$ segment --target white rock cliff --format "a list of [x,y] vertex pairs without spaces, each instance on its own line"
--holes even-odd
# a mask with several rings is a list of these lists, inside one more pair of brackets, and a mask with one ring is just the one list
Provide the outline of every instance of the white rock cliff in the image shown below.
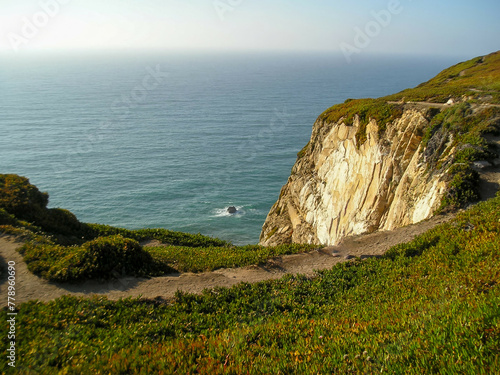
[[405,108],[401,117],[387,124],[385,131],[379,137],[378,126],[374,119],[369,122],[366,133],[368,139],[358,147],[356,140],[360,120],[356,117],[352,126],[348,126],[341,120],[333,125],[319,118],[314,125],[310,142],[300,154],[286,185],[282,189],[279,199],[270,211],[264,225],[260,240],[261,245],[269,246],[292,242],[336,245],[346,236],[372,232],[379,229],[386,230],[418,222],[430,217],[439,206],[446,191],[445,176],[436,172],[429,172],[424,162],[423,147],[421,143],[424,128],[429,124],[425,115],[427,108]]

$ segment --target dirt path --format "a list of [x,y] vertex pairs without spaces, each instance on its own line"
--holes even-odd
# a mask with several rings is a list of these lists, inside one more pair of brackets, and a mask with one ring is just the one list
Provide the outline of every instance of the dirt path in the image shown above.
[[[416,102],[410,101],[406,102],[404,101],[388,101],[387,104],[404,104],[406,108],[418,108],[422,109],[435,108],[440,108],[440,109],[453,107],[455,105],[459,104],[459,102],[454,102],[449,104],[447,103],[420,102]],[[498,107],[500,107],[500,105],[496,104],[486,103],[481,104],[475,106],[478,108]]]
[[106,295],[113,300],[129,297],[137,297],[154,298],[159,296],[165,298],[172,297],[177,290],[198,293],[206,288],[229,287],[242,282],[254,282],[280,278],[287,273],[313,275],[315,270],[327,269],[340,262],[344,262],[355,257],[365,258],[381,255],[393,245],[411,240],[416,236],[454,217],[453,216],[438,216],[420,223],[391,231],[376,232],[371,234],[346,238],[340,245],[302,254],[289,255],[275,258],[263,266],[252,266],[234,269],[224,269],[196,274],[186,273],[148,279],[129,277],[109,281],[89,281],[78,284],[64,284],[52,283],[38,277],[29,272],[21,256],[16,250],[21,244],[7,237],[0,237],[0,307],[7,306],[7,262],[12,261],[16,262],[16,304],[35,299],[47,301],[69,294],[77,296]]
[[[495,164],[485,168],[479,168],[477,169],[480,174],[480,182],[479,187],[480,191],[481,199],[486,200],[495,197],[496,193],[500,188],[500,159],[498,159],[493,163]],[[497,153],[500,153],[500,136],[493,136],[491,135],[486,137],[487,141],[491,144],[496,144],[496,149]]]

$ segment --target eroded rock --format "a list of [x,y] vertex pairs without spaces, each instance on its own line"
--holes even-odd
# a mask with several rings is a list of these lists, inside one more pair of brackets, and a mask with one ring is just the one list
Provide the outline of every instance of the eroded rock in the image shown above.
[[[290,242],[335,245],[346,236],[372,232],[379,229],[390,229],[424,220],[430,217],[438,207],[446,190],[445,177],[438,171],[429,172],[424,159],[422,143],[423,131],[429,124],[423,112],[416,109],[406,109],[400,118],[388,124],[384,133],[379,137],[377,122],[371,120],[367,127],[367,140],[358,147],[355,137],[359,127],[359,120],[355,118],[353,126],[347,126],[341,121],[336,124],[329,124],[320,119],[315,123],[309,145],[294,166],[287,183],[282,189],[279,199],[268,214],[261,236],[261,245],[272,246]],[[450,146],[440,141],[436,147],[441,155]]]

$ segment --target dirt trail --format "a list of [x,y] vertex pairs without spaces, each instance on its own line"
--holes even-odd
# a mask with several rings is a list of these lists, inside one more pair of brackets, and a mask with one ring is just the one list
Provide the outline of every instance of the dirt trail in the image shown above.
[[[480,177],[480,182],[479,186],[481,198],[484,200],[492,198],[496,195],[496,192],[500,190],[500,159],[497,159],[492,166],[484,168],[479,169]],[[496,152],[500,154],[500,136],[494,136],[490,135],[486,137],[488,142],[496,147]]]
[[[409,102],[401,101],[388,101],[387,104],[404,104],[408,108],[418,108],[422,109],[435,108],[450,108],[461,103],[459,102],[445,103],[423,102],[419,102],[407,101]],[[476,107],[481,108],[496,107],[497,109],[500,105],[496,104],[487,103],[476,105]]]
[[0,237],[0,308],[7,305],[7,262],[12,261],[16,262],[16,304],[35,299],[48,301],[68,294],[78,296],[105,295],[112,300],[129,297],[155,298],[159,296],[165,298],[172,297],[177,290],[195,293],[200,293],[204,288],[229,287],[242,282],[254,282],[280,278],[287,273],[313,275],[315,270],[327,269],[340,262],[344,262],[355,257],[367,258],[381,255],[395,244],[411,241],[415,236],[451,219],[453,215],[446,216],[437,216],[427,221],[390,231],[384,231],[346,238],[340,245],[313,251],[307,253],[283,256],[272,259],[262,266],[252,266],[234,269],[224,269],[196,274],[185,273],[147,279],[130,277],[104,281],[89,281],[78,284],[65,284],[51,283],[32,274],[28,269],[21,256],[15,249],[22,245],[8,237]]

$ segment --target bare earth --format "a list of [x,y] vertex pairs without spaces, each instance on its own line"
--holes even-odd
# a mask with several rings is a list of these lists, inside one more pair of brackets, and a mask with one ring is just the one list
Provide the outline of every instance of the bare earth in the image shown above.
[[199,294],[204,288],[229,287],[242,282],[254,283],[265,280],[282,278],[285,274],[304,274],[310,276],[317,270],[327,269],[340,262],[344,262],[355,257],[367,258],[382,255],[392,246],[412,240],[416,236],[451,219],[454,215],[440,215],[426,221],[391,231],[383,231],[347,238],[339,245],[305,253],[278,257],[269,261],[263,266],[252,266],[234,269],[224,269],[196,274],[185,273],[147,279],[130,277],[103,281],[89,281],[78,284],[61,284],[49,282],[36,276],[29,271],[21,256],[16,250],[21,244],[6,236],[0,238],[0,297],[0,307],[7,306],[7,262],[14,261],[16,272],[16,305],[31,300],[49,301],[65,295],[83,296],[104,295],[113,300],[130,297],[156,298],[161,297],[166,299],[174,296],[177,290]]

